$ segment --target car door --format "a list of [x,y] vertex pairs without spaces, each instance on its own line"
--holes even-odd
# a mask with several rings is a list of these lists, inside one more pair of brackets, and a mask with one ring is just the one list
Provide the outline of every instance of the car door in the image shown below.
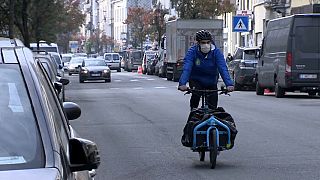
[[60,159],[56,161],[58,162],[57,165],[64,179],[73,179],[73,174],[70,169],[69,164],[69,140],[71,136],[69,128],[69,124],[64,114],[61,102],[59,100],[56,95],[55,91],[49,78],[46,73],[44,68],[40,62],[37,63],[39,78],[40,82],[43,88],[42,89],[43,93],[42,94],[47,101],[46,107],[48,107],[44,109],[48,115],[52,118],[53,126],[56,133],[52,135],[56,137],[57,140],[56,145],[59,149]]

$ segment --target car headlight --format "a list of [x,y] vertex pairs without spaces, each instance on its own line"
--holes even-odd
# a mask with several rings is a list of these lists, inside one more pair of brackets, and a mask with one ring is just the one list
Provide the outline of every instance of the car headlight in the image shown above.
[[81,73],[87,74],[88,72],[88,70],[82,70]]
[[102,71],[104,72],[102,73],[109,73],[111,71],[107,69],[106,69]]

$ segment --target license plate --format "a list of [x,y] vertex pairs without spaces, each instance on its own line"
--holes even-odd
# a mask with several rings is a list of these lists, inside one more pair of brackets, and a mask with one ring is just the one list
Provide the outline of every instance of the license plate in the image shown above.
[[100,74],[91,74],[91,76],[98,77],[96,76],[100,76]]
[[300,79],[316,79],[317,78],[317,74],[300,74]]

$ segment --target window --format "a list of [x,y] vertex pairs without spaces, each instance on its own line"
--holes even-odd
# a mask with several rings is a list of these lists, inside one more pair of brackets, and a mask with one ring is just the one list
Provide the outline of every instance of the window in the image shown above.
[[243,51],[243,49],[238,49],[236,52],[234,59],[242,59]]
[[320,29],[319,25],[318,27],[313,26],[315,27],[297,27],[295,36],[296,38],[296,44],[295,42],[296,49],[304,53],[320,53],[320,38],[319,31],[320,33]]
[[0,87],[1,91],[0,96],[0,148],[0,170],[5,170],[27,168],[39,168],[44,166],[44,154],[39,131],[36,120],[25,84],[21,75],[21,72],[18,66],[13,64],[9,65],[0,65]]

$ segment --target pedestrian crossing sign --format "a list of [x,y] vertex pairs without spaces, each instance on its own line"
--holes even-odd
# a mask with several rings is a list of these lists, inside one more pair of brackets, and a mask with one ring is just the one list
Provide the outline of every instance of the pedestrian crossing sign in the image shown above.
[[249,17],[247,16],[233,16],[233,32],[248,32],[249,30]]

